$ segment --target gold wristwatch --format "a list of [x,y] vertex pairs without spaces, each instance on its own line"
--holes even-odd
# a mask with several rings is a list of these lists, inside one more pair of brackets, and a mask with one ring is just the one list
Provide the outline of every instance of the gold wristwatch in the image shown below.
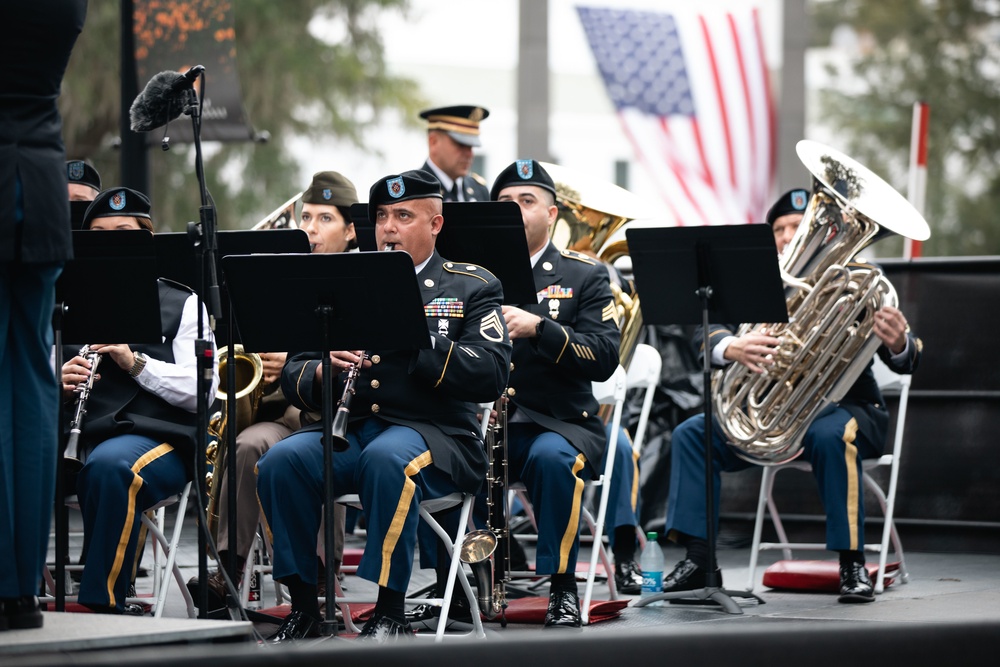
[[128,373],[130,377],[135,378],[143,371],[147,361],[147,357],[141,352],[136,352],[134,355],[134,362]]

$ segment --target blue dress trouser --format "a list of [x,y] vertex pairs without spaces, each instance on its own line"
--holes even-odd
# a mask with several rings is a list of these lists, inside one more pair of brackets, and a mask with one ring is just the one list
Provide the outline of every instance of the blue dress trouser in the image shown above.
[[37,594],[47,553],[54,494],[58,436],[59,384],[51,365],[53,337],[51,324],[55,297],[55,283],[62,269],[61,264],[33,264],[1,263],[0,268],[0,542],[4,556],[0,571],[0,598],[13,598]]
[[[862,480],[862,459],[881,455],[882,445],[874,443],[857,428],[857,423],[848,410],[838,406],[828,406],[810,425],[804,436],[801,459],[811,463],[826,514],[826,547],[831,550],[862,550],[864,545],[864,510]],[[704,463],[704,415],[695,415],[679,425],[674,431],[671,447],[670,489],[668,494],[666,527],[695,537],[706,538],[706,501]],[[720,491],[720,471],[730,472],[745,469],[753,465],[740,458],[726,442],[718,425],[715,421],[712,433],[712,446],[715,535],[718,530]]]
[[[336,495],[359,493],[367,523],[367,542],[357,573],[360,577],[396,591],[405,592],[411,576],[421,501],[445,496],[457,491],[451,478],[433,465],[431,452],[417,430],[372,417],[350,425],[347,437],[348,450],[333,454],[333,482]],[[257,493],[265,518],[274,553],[273,578],[280,580],[295,574],[305,583],[316,583],[319,564],[315,546],[324,504],[323,451],[320,431],[298,432],[275,444],[258,462]]]
[[508,475],[511,482],[520,481],[524,483],[536,517],[539,532],[536,554],[536,572],[540,574],[560,574],[575,571],[579,547],[580,510],[585,479],[593,479],[593,471],[583,455],[562,436],[532,423],[519,422],[508,425]]
[[77,481],[77,490],[88,546],[78,599],[80,603],[96,609],[121,611],[132,579],[141,525],[141,513],[173,495],[180,493],[189,479],[181,455],[170,445],[144,436],[129,434],[114,437],[99,444],[89,455]]

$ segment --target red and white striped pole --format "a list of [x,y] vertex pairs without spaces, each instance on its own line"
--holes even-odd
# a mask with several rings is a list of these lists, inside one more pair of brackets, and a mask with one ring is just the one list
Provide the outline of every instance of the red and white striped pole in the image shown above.
[[[927,143],[930,109],[926,102],[914,102],[910,150],[908,190],[908,200],[920,214],[924,215],[927,174]],[[921,256],[922,242],[911,239],[904,239],[903,257],[908,260]]]

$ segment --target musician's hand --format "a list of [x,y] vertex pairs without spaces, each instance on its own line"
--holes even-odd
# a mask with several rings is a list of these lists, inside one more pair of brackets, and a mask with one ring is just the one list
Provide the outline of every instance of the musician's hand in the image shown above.
[[[62,390],[64,399],[69,399],[77,391],[80,384],[86,381],[91,373],[91,365],[83,356],[75,356],[70,360],[63,364],[61,376],[62,384]],[[101,378],[99,374],[95,377],[95,381]]]
[[[335,371],[339,373],[348,370],[357,364],[364,354],[363,350],[355,350],[351,351],[334,351],[330,352],[330,357]],[[372,365],[370,360],[364,359],[362,364],[362,368],[367,368]]]
[[886,306],[876,312],[873,330],[875,334],[890,350],[894,354],[899,354],[906,348],[906,339],[907,321],[903,313],[894,307]]
[[109,357],[123,370],[127,372],[132,369],[135,363],[135,354],[127,344],[118,344],[114,345],[102,344],[94,344],[90,346],[91,351],[97,352],[105,355]]
[[274,383],[280,379],[281,372],[287,357],[287,353],[283,352],[275,353],[259,353],[263,364],[263,381],[265,386]]
[[725,359],[740,363],[756,373],[762,373],[766,368],[774,364],[773,356],[777,353],[780,342],[778,338],[762,333],[748,333],[733,340],[726,349],[724,355]]
[[529,338],[535,337],[536,327],[541,317],[528,312],[517,307],[504,305],[502,311],[510,339]]

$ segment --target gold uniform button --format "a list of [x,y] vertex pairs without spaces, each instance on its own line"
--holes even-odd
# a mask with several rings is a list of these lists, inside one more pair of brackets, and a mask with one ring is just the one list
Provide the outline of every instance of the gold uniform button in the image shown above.
[[377,404],[372,404],[371,408],[371,412],[374,413],[378,413],[380,410],[380,406]]
[[373,379],[370,383],[371,388],[376,389],[380,388],[380,383],[377,379]]
[[587,411],[583,411],[582,414],[583,418],[588,418],[589,415]]
[[372,355],[370,359],[373,364],[379,364],[381,360],[379,355],[375,354],[377,355]]
[[510,372],[513,372],[515,367],[515,366],[513,362],[510,362]]
[[515,389],[512,387],[508,387],[507,391],[506,392],[507,396],[513,397],[516,393]]

